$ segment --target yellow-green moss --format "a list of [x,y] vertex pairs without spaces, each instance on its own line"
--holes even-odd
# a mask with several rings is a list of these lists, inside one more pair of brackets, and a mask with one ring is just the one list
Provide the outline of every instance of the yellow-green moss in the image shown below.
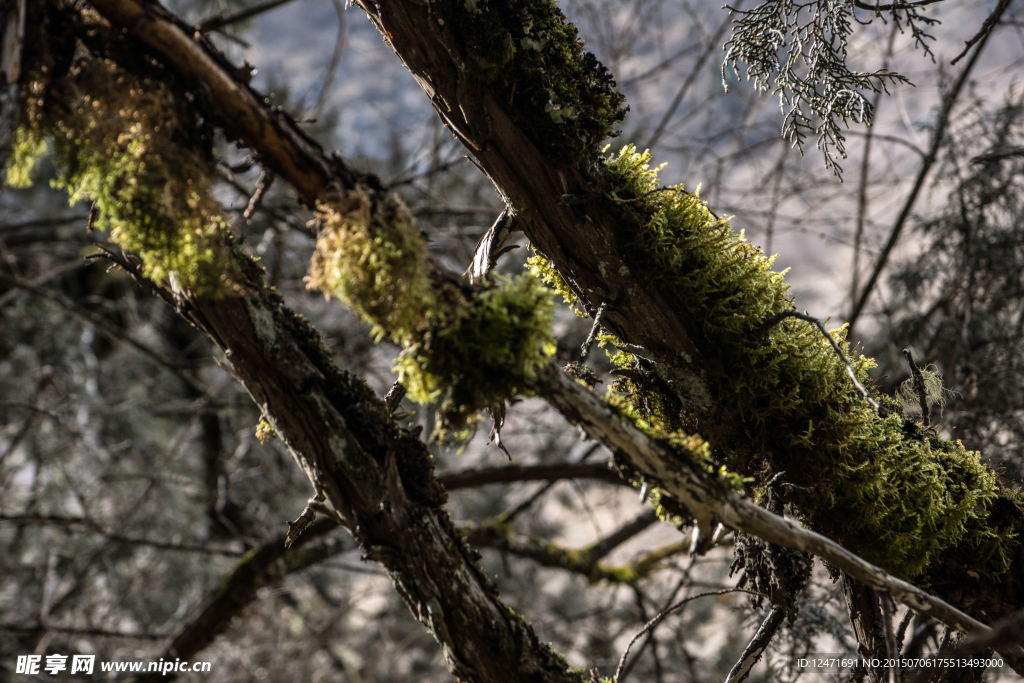
[[528,386],[538,367],[549,361],[556,349],[550,336],[553,319],[553,294],[530,274],[512,279],[501,277],[481,288],[470,288],[466,283],[437,279],[427,257],[426,244],[407,209],[393,194],[376,202],[365,190],[348,192],[343,199],[320,207],[323,227],[307,281],[309,286],[342,299],[372,325],[377,340],[386,336],[403,348],[394,366],[411,398],[419,402],[441,401],[440,435],[450,431],[461,437],[477,411],[493,407],[512,395],[530,393]]
[[8,182],[16,187],[30,185],[33,166],[46,153],[51,151],[59,174],[51,184],[69,192],[71,202],[96,202],[96,228],[111,228],[111,240],[143,257],[145,275],[161,282],[173,276],[178,284],[199,293],[223,293],[235,277],[233,262],[226,240],[227,228],[218,202],[212,196],[213,163],[210,140],[203,140],[202,125],[166,84],[127,71],[108,59],[97,57],[80,48],[69,70],[58,79],[50,79],[50,65],[37,64],[27,80],[21,122],[7,167]]
[[527,260],[527,267],[533,275],[552,288],[563,297],[563,301],[568,304],[576,315],[584,318],[589,317],[584,306],[572,290],[564,281],[550,262],[532,247],[530,248],[535,252]]
[[255,434],[258,440],[262,443],[267,443],[276,436],[276,432],[266,417],[261,415],[261,417],[256,427]]
[[[978,571],[994,577],[1005,572],[1019,544],[1013,532],[998,535],[986,525],[987,507],[1001,492],[995,474],[959,443],[907,435],[907,419],[893,402],[888,417],[880,418],[851,384],[842,361],[814,326],[789,318],[767,330],[763,322],[794,304],[782,274],[771,271],[771,260],[730,228],[728,219],[715,217],[697,195],[679,187],[659,191],[658,170],[650,167],[650,156],[629,146],[605,160],[609,210],[617,213],[627,265],[635,272],[646,272],[694,323],[691,334],[719,397],[714,408],[736,436],[730,443],[714,443],[719,458],[746,473],[787,472],[786,481],[808,487],[809,495],[797,496],[810,523],[835,533],[857,552],[902,577],[919,576],[941,552],[958,545],[966,552],[983,551]],[[620,351],[612,361],[627,372],[617,386],[626,392],[633,408],[660,428],[699,430],[707,416],[686,412],[686,403],[642,373],[633,357]],[[854,371],[865,384],[872,361],[855,353],[851,358]],[[830,333],[850,357],[843,328]]]
[[[463,49],[468,58],[459,68],[474,71],[480,81],[490,86],[492,92],[514,121],[536,145],[559,161],[574,161],[595,153],[625,115],[624,100],[607,70],[591,53],[584,52],[576,27],[567,21],[554,0],[436,0],[429,4],[430,12],[454,45]],[[473,125],[486,125],[484,117],[468,110],[467,115]],[[466,101],[464,109],[473,105]]]
[[321,204],[319,215],[322,227],[306,281],[309,287],[339,298],[374,326],[372,333],[377,341],[387,336],[402,346],[414,345],[431,326],[431,318],[443,317],[430,276],[430,267],[426,257],[426,241],[415,227],[415,220],[405,205],[393,195],[385,197],[378,206],[367,190],[360,188],[346,193],[343,199],[332,204]]

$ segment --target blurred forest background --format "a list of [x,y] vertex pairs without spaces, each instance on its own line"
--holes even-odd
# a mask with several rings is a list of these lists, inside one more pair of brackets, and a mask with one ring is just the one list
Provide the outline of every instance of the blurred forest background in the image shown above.
[[[307,531],[297,552],[283,553],[282,536],[310,494],[308,482],[279,441],[256,439],[259,410],[225,369],[210,342],[124,274],[81,259],[108,235],[86,231],[89,208],[48,187],[48,168],[40,168],[33,188],[0,192],[0,679],[12,676],[16,654],[85,653],[106,660],[159,659],[172,638],[194,628],[201,609],[248,551],[278,558],[222,615],[223,633],[189,659],[212,662],[212,673],[181,676],[182,680],[449,681],[437,643],[407,612],[382,569],[362,561],[348,536],[323,524]],[[593,52],[608,66],[631,108],[612,150],[628,142],[655,151],[666,183],[685,182],[788,269],[798,308],[837,324],[854,319],[854,338],[879,361],[878,385],[891,393],[909,375],[900,351],[910,346],[921,364],[935,365],[952,393],[938,422],[940,432],[979,450],[1008,480],[1020,482],[1024,428],[1024,157],[1022,152],[1024,9],[1010,2],[983,47],[950,64],[997,6],[989,0],[948,0],[927,7],[929,39],[861,10],[851,28],[849,67],[857,71],[891,69],[910,80],[867,95],[877,109],[875,126],[850,125],[839,177],[808,138],[803,155],[781,136],[779,100],[721,66],[735,19],[714,0],[564,0],[560,5]],[[513,405],[502,437],[514,464],[488,440],[486,427],[463,447],[433,446],[453,519],[466,531],[506,601],[573,662],[612,674],[627,643],[648,619],[679,599],[705,594],[669,617],[632,647],[624,681],[723,681],[766,613],[742,594],[718,593],[733,587],[731,540],[704,557],[689,557],[683,531],[661,524],[633,492],[601,473],[608,454],[535,399]],[[436,257],[461,273],[503,204],[362,11],[341,0],[285,0],[274,5],[236,0],[179,0],[169,9],[206,29],[232,58],[258,67],[254,84],[307,126],[320,143],[384,178],[413,209]],[[224,167],[219,193],[238,231],[284,297],[323,333],[337,364],[365,377],[382,396],[392,384],[395,346],[372,343],[367,327],[341,305],[305,289],[303,280],[314,244],[307,213],[280,182],[248,221],[242,217],[260,173]],[[813,676],[793,667],[793,658],[815,652],[856,653],[841,590],[819,566],[793,623],[788,624],[750,680],[785,681]],[[586,338],[591,324],[563,309],[555,322],[560,357],[567,360]],[[908,656],[934,651],[944,634],[934,621],[914,619],[904,641]],[[405,402],[403,421],[432,427],[432,409]],[[530,250],[522,246],[501,260],[502,271],[519,271]],[[599,351],[591,364],[607,383],[611,366]],[[223,144],[221,158],[238,163],[244,154]],[[512,526],[510,538],[487,532],[496,524]]]

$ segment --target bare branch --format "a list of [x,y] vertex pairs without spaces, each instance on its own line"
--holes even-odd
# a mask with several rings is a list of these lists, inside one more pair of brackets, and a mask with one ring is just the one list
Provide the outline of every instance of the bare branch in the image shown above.
[[131,537],[106,531],[93,521],[83,517],[65,517],[49,515],[0,515],[0,521],[16,525],[29,525],[52,526],[70,532],[82,532],[90,534],[100,535],[110,542],[128,545],[142,546],[162,550],[236,556],[243,555],[241,551],[204,545],[173,543],[141,538]]
[[449,490],[477,487],[497,483],[507,483],[533,481],[557,481],[569,479],[594,479],[622,486],[630,486],[609,463],[582,464],[572,463],[563,464],[523,466],[513,465],[501,467],[463,470],[438,476],[438,481]]
[[197,29],[204,33],[217,30],[232,24],[241,22],[280,7],[293,1],[291,0],[268,0],[264,2],[257,4],[233,14],[222,14],[202,20],[197,24]]
[[739,659],[730,671],[725,683],[742,683],[748,676],[754,665],[760,660],[774,636],[778,631],[785,619],[785,611],[782,607],[774,606],[759,627],[757,631],[742,653]]
[[964,50],[956,57],[949,62],[954,65],[967,54],[970,49],[977,43],[988,36],[1012,0],[1000,0],[993,12],[986,18],[977,34],[967,41]]
[[755,595],[761,595],[745,589],[730,588],[712,592],[707,592],[689,597],[664,610],[649,621],[645,625],[633,638],[627,646],[620,659],[613,680],[617,683],[621,680],[621,676],[626,663],[627,658],[632,647],[640,637],[652,631],[662,621],[668,616],[692,601],[704,597],[725,595],[731,593],[743,593]]
[[[905,200],[888,238],[876,262],[873,270],[848,318],[851,336],[860,316],[873,291],[893,249],[898,241],[903,229],[914,207],[917,198],[945,140],[945,135],[951,114],[970,75],[992,32],[986,32],[981,38],[977,48],[957,78],[950,90],[943,95],[942,103],[932,133],[931,140],[927,154],[924,158],[911,190]],[[1009,3],[1001,0],[993,16],[997,22]]]

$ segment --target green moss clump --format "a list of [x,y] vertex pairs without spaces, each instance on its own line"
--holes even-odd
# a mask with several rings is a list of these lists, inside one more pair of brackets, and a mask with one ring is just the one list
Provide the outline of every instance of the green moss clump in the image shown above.
[[564,302],[569,304],[575,314],[579,317],[585,318],[589,317],[583,304],[568,285],[564,281],[550,262],[532,247],[534,254],[527,259],[527,267],[533,275],[552,288],[563,297]]
[[540,366],[550,360],[556,350],[551,338],[553,294],[530,274],[511,279],[498,277],[495,283],[476,290],[458,281],[443,281],[435,276],[427,256],[425,240],[415,228],[412,216],[398,199],[391,196],[377,202],[367,190],[349,192],[343,200],[321,206],[322,230],[306,284],[341,299],[372,324],[378,341],[386,336],[403,348],[394,366],[411,399],[422,403],[441,400],[438,436],[464,436],[477,411],[497,406],[514,394],[530,395],[529,383]]
[[496,286],[481,291],[470,306],[460,313],[458,323],[440,330],[416,350],[410,349],[399,358],[398,368],[415,400],[434,398],[447,383],[452,388],[442,404],[442,412],[456,426],[466,424],[479,407],[492,407],[512,395],[532,395],[527,382],[536,376],[536,370],[554,356],[555,347],[550,334],[553,323],[553,303],[550,291],[528,274],[512,279],[498,278]]
[[211,142],[198,118],[165,83],[126,71],[111,60],[92,55],[80,48],[66,74],[51,80],[51,66],[38,63],[27,80],[22,120],[6,170],[10,185],[29,186],[34,163],[49,150],[53,153],[59,176],[51,184],[69,192],[71,204],[84,200],[94,202],[98,211],[94,226],[112,229],[111,240],[143,257],[145,275],[161,282],[173,277],[178,284],[200,294],[225,293],[236,275],[230,250],[226,242],[227,226],[212,192],[213,163]]
[[[783,274],[771,271],[771,260],[729,227],[729,220],[714,216],[696,194],[679,187],[659,189],[658,170],[650,167],[650,155],[629,146],[606,159],[607,208],[618,216],[626,263],[632,271],[650,273],[657,286],[684,311],[710,381],[716,382],[716,423],[731,427],[711,436],[718,458],[743,473],[787,472],[786,481],[807,488],[791,496],[812,526],[835,534],[865,558],[904,578],[918,577],[941,552],[959,546],[981,573],[997,578],[1007,570],[1020,543],[1013,532],[997,535],[987,526],[988,507],[1001,491],[995,474],[958,442],[913,437],[904,413],[892,402],[888,417],[880,417],[851,384],[844,363],[813,325],[789,318],[767,330],[765,320],[793,306]],[[707,416],[692,412],[640,368],[640,360],[621,352],[612,362],[628,371],[618,386],[627,392],[631,406],[658,426],[699,431]],[[853,369],[864,384],[873,361],[857,354],[851,357]],[[844,328],[830,333],[850,358]]]
[[372,333],[377,341],[388,336],[402,346],[414,344],[431,326],[430,317],[439,315],[437,296],[430,278],[431,269],[426,258],[426,240],[415,227],[415,219],[404,204],[392,195],[380,202],[363,187],[345,193],[343,200],[321,206],[319,216],[322,226],[306,281],[308,287],[338,297],[374,326]]
[[572,161],[591,156],[625,116],[624,97],[614,89],[615,83],[608,71],[591,53],[585,53],[575,26],[567,21],[554,0],[436,0],[429,5],[436,19],[457,45],[462,45],[470,63],[459,66],[474,69],[498,98],[515,123],[521,127],[541,149],[560,161]]

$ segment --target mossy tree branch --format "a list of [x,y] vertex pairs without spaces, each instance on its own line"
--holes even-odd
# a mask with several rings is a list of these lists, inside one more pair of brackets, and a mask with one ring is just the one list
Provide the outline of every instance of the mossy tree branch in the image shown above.
[[[859,581],[871,590],[889,594],[898,602],[928,615],[961,632],[982,635],[991,631],[989,627],[933,595],[874,566],[828,538],[772,513],[730,490],[728,482],[721,479],[716,486],[715,477],[701,467],[703,453],[696,446],[688,453],[676,443],[672,446],[643,432],[628,418],[556,369],[547,368],[539,381],[544,383],[543,394],[588,435],[601,441],[614,453],[617,462],[637,479],[642,476],[684,506],[697,522],[696,545],[700,537],[710,537],[718,524],[756,536],[770,543],[816,555]],[[1024,672],[1024,651],[1017,645],[999,650],[1018,672]]]
[[[423,88],[443,120],[472,153],[517,215],[517,223],[547,260],[550,278],[590,315],[606,303],[603,325],[621,341],[626,362],[650,361],[652,385],[629,387],[671,428],[700,432],[722,463],[744,475],[772,476],[786,471],[785,503],[794,504],[814,527],[905,578],[922,577],[940,596],[986,621],[1024,606],[1024,588],[1004,578],[1024,569],[1023,525],[1005,525],[989,513],[999,499],[1021,509],[1020,497],[999,483],[994,472],[956,442],[921,437],[897,414],[871,415],[870,403],[857,393],[841,362],[801,323],[783,322],[768,343],[760,336],[762,322],[793,306],[786,285],[759,251],[731,234],[727,224],[682,191],[650,193],[660,186],[645,157],[628,149],[612,160],[602,160],[596,143],[581,133],[572,145],[540,131],[554,113],[523,98],[508,98],[510,79],[527,83],[539,78],[553,91],[580,76],[553,56],[543,72],[531,68],[536,42],[529,18],[558,16],[541,49],[550,55],[578,50],[574,30],[549,0],[514,3],[492,0],[473,11],[457,0],[361,0],[361,4]],[[855,376],[866,382],[869,359],[853,358]],[[562,120],[563,133],[570,134],[577,123]],[[596,84],[589,95],[600,98],[604,87]],[[505,44],[511,49],[497,52],[486,47]]]
[[[696,303],[663,282],[650,282],[632,238],[621,227],[658,208],[653,197],[631,204],[606,200],[609,182],[629,196],[643,197],[625,176],[608,176],[598,165],[594,135],[581,137],[581,144],[550,145],[532,140],[521,123],[534,114],[514,111],[489,88],[495,72],[487,59],[505,60],[506,55],[475,54],[479,46],[458,33],[476,20],[458,15],[460,3],[389,0],[378,5],[363,4],[432,99],[440,114],[475,155],[513,206],[527,235],[551,261],[582,307],[591,310],[608,303],[604,323],[630,348],[657,362],[658,373],[676,392],[675,400],[690,400],[701,417],[702,435],[717,447],[737,453],[734,465],[742,472],[769,465],[782,470],[788,461],[818,465],[791,471],[791,501],[815,512],[814,522],[826,532],[845,522],[875,519],[858,498],[844,501],[844,513],[830,517],[833,493],[817,491],[813,479],[823,473],[833,476],[863,465],[823,457],[822,452],[848,453],[851,445],[871,442],[856,433],[849,435],[850,417],[838,433],[822,432],[819,417],[846,413],[855,405],[842,381],[810,364],[795,363],[790,371],[748,391],[736,391],[736,362],[721,350],[755,348],[755,363],[787,351],[758,350],[753,338],[720,344],[703,322],[718,303],[743,300],[743,292],[704,290]],[[136,33],[190,76],[202,79],[223,111],[232,112],[245,141],[266,154],[269,165],[290,181],[307,201],[315,201],[327,181],[343,187],[371,181],[354,176],[337,158],[327,158],[282,116],[266,112],[245,85],[201,45],[179,45],[185,33],[168,42],[174,22],[129,0],[96,0],[97,7]],[[911,574],[928,564],[927,578],[940,593],[987,619],[1007,612],[1024,601],[1021,591],[1001,582],[1001,571],[987,572],[969,594],[958,588],[970,582],[965,576],[981,542],[994,566],[1021,565],[1020,544],[1013,542],[1016,530],[997,528],[965,501],[970,528],[952,526],[950,533],[919,550],[903,548],[894,561]],[[959,460],[970,470],[969,455],[955,449],[955,459],[904,438],[889,425],[870,420],[855,429],[886,431],[893,457],[905,462],[908,450],[930,471],[951,466],[954,477],[960,477]],[[776,394],[770,383],[799,378],[791,392],[821,392],[821,402],[789,402],[770,422],[745,423],[744,406],[732,403],[741,395],[756,401]],[[789,304],[780,283],[770,279],[755,285],[773,291],[768,313],[732,315],[751,329]],[[553,5],[539,0],[526,9],[540,12],[561,34],[552,38],[576,41]],[[726,238],[715,242],[732,256],[761,267],[748,248],[738,248]],[[925,498],[885,514],[906,515],[911,530],[916,522],[908,507],[921,503],[942,509],[944,502]],[[986,481],[993,477],[983,469],[962,474],[969,483],[976,473]],[[996,494],[988,486],[977,493],[982,504]],[[871,549],[840,533],[836,534],[863,552]],[[532,38],[519,44],[522,50],[539,49]],[[599,80],[600,70],[591,67],[582,76]],[[665,469],[666,463],[649,463],[655,476]],[[971,541],[962,549],[952,547],[960,537]],[[917,539],[921,532],[910,530],[903,537]],[[835,490],[856,491],[857,481],[844,487]],[[796,328],[786,328],[786,335],[802,335]],[[501,12],[500,3],[489,3],[492,12]],[[878,482],[901,481],[885,475]],[[863,449],[855,457],[870,457]],[[616,116],[603,112],[607,122]]]
[[673,543],[639,555],[635,560],[623,565],[611,565],[600,561],[618,546],[645,530],[659,520],[653,512],[646,512],[606,537],[585,548],[569,549],[552,542],[519,541],[513,538],[512,529],[500,519],[469,528],[466,539],[472,546],[490,548],[532,560],[542,566],[563,569],[587,577],[591,582],[604,581],[615,583],[634,584],[654,571],[664,559],[685,551],[686,547],[683,543]]
[[[434,478],[432,458],[421,441],[395,424],[387,407],[363,381],[335,368],[314,329],[301,317],[289,310],[265,283],[257,266],[239,254],[244,296],[201,297],[180,289],[148,283],[180,314],[209,335],[224,352],[235,375],[261,409],[265,418],[330,507],[323,507],[352,533],[367,559],[381,563],[414,616],[424,624],[440,644],[450,671],[466,681],[521,680],[581,683],[582,677],[561,657],[539,641],[524,620],[503,605],[443,508],[444,493]],[[113,252],[107,256],[144,283],[138,264]]]

